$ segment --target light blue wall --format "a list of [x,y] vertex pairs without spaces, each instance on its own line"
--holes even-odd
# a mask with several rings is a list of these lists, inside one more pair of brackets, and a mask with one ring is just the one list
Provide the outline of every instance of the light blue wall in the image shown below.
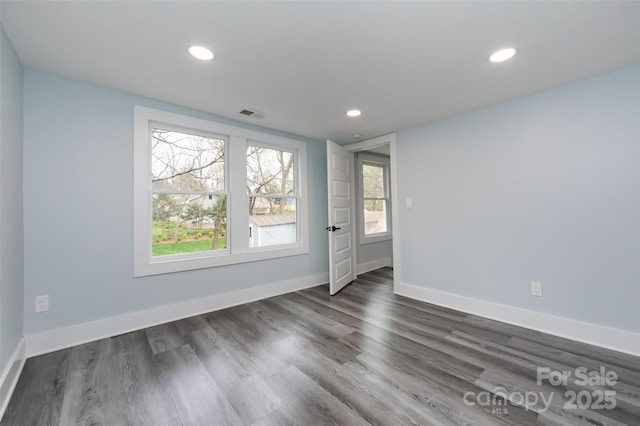
[[391,240],[378,242],[363,244],[358,243],[357,254],[357,262],[359,265],[385,258],[391,258],[393,249]]
[[[636,332],[640,330],[640,67],[631,67],[617,72],[442,121],[397,133],[399,205],[408,197],[413,198],[414,208],[397,211],[401,225],[400,246],[403,282],[480,299]],[[530,295],[530,281],[542,281],[545,296],[539,299]]]
[[22,186],[22,89],[23,69],[3,28],[0,24],[0,375],[5,370],[23,335],[23,209]]
[[132,250],[133,214],[132,199],[133,105],[140,105],[241,126],[248,126],[179,107],[26,69],[24,89],[24,140],[25,302],[29,307],[36,294],[50,294],[50,312],[37,315],[27,308],[25,316],[25,334],[99,319],[125,313],[283,280],[328,272],[328,252],[325,225],[327,213],[326,168],[325,144],[317,141],[307,141],[310,205],[310,254],[259,262],[132,279]]

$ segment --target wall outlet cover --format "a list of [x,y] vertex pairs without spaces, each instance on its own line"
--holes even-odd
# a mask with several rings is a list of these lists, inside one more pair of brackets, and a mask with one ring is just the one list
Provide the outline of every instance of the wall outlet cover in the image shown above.
[[38,312],[45,312],[49,310],[49,296],[47,295],[43,295],[41,296],[36,296],[35,303],[35,311]]
[[539,282],[531,282],[531,294],[534,296],[538,297],[542,297],[542,284]]

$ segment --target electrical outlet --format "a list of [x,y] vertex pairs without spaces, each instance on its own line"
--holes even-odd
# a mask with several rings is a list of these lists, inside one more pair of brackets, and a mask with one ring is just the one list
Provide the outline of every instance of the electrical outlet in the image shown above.
[[413,206],[413,200],[410,198],[406,198],[405,202],[405,206],[407,209],[411,209]]
[[40,296],[36,296],[35,301],[35,312],[45,312],[49,310],[49,296],[47,295],[44,295]]
[[542,297],[542,284],[539,282],[531,282],[531,295],[538,297]]

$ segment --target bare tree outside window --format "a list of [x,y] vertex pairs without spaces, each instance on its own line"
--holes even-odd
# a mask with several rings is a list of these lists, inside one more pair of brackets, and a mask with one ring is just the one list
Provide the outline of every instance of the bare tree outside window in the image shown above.
[[152,128],[151,133],[151,181],[153,196],[152,255],[156,256],[210,250],[226,247],[226,212],[224,139],[158,128]]
[[251,247],[291,243],[296,241],[296,218],[295,175],[294,152],[249,145],[247,149],[247,192],[249,196],[250,242]]

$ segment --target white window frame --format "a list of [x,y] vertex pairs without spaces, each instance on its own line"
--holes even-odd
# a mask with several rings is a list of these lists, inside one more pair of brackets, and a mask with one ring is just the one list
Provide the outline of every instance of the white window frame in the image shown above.
[[[309,253],[307,175],[307,165],[306,144],[300,141],[257,131],[140,106],[134,106],[133,196],[134,218],[134,277],[154,275],[285,257]],[[151,240],[152,204],[150,123],[165,125],[170,129],[183,129],[205,135],[219,135],[225,138],[225,192],[227,196],[227,249],[163,256],[151,256]],[[249,248],[249,225],[248,198],[246,186],[247,176],[246,151],[250,144],[285,150],[295,153],[294,166],[297,207],[297,241],[291,244]]]
[[[390,240],[392,239],[391,218],[390,170],[390,159],[387,157],[368,154],[360,151],[357,155],[358,200],[359,208],[359,240],[360,244],[366,244]],[[386,201],[386,226],[387,232],[365,235],[364,199],[363,178],[363,174],[362,170],[363,166],[367,164],[383,168],[383,187],[384,197]]]

